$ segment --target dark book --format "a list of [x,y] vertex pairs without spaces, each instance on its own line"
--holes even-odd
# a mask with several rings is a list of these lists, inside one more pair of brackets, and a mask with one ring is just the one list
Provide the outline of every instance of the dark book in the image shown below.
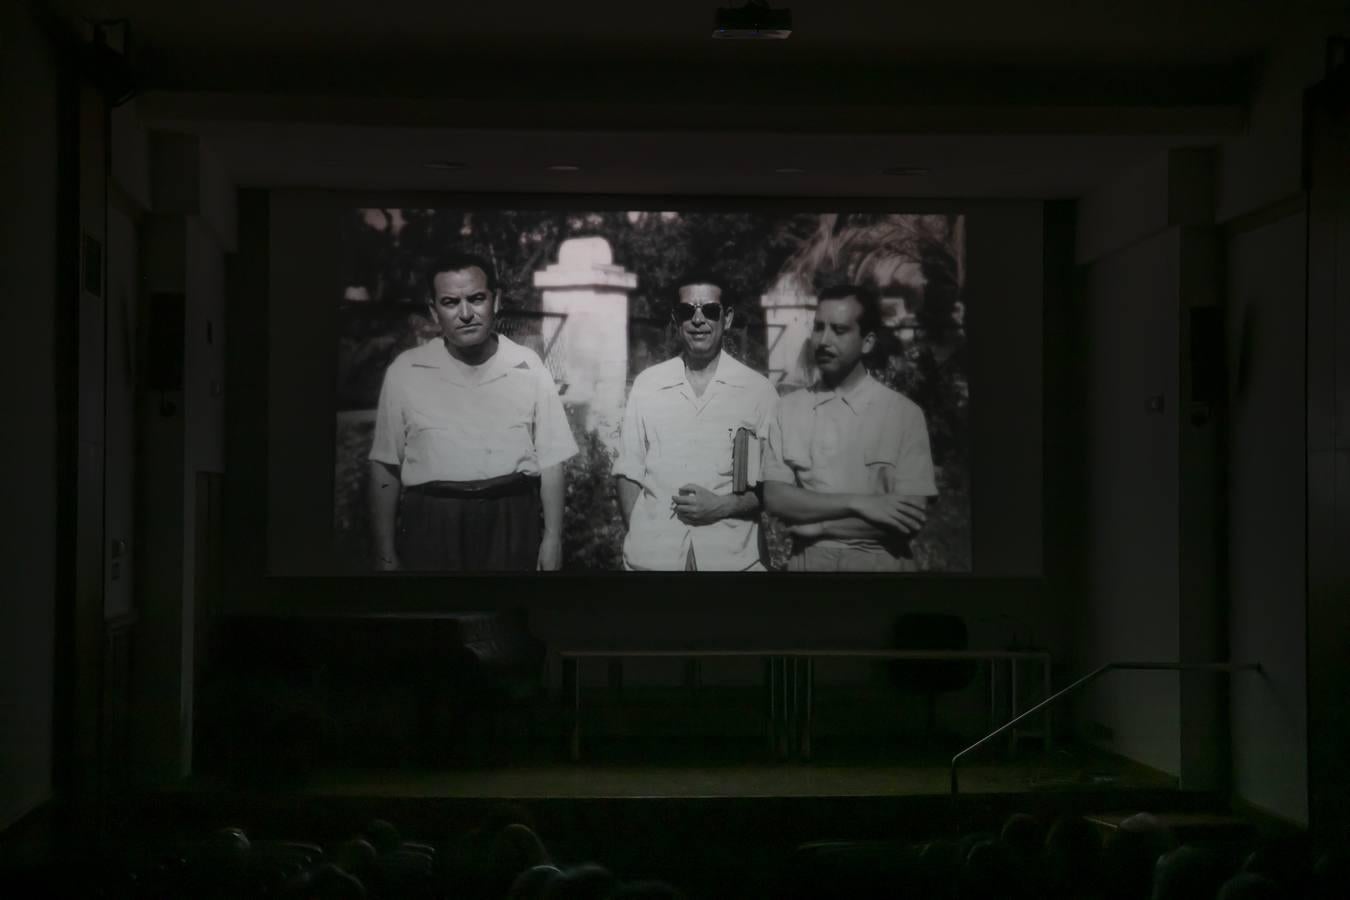
[[761,471],[761,448],[759,439],[751,429],[742,427],[736,430],[733,440],[732,453],[732,490],[736,493],[742,493],[759,483]]

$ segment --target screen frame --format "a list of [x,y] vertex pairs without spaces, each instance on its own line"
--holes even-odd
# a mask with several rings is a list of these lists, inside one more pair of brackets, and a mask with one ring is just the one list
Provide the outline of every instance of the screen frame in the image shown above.
[[[695,211],[964,213],[967,217],[966,255],[970,263],[962,296],[972,300],[967,333],[971,387],[969,467],[971,498],[971,572],[905,572],[900,580],[920,582],[1017,578],[1037,580],[1045,577],[1046,474],[1043,457],[1046,411],[1044,404],[1046,274],[1044,270],[1045,201],[831,196],[791,197],[622,194],[389,191],[366,191],[279,188],[250,190],[253,220],[264,227],[241,244],[241,253],[253,253],[254,316],[250,327],[258,329],[257,313],[262,312],[266,364],[251,377],[253,403],[261,403],[264,435],[261,441],[266,478],[254,487],[264,488],[252,519],[263,526],[266,546],[250,583],[284,586],[300,580],[443,584],[447,580],[511,579],[511,584],[606,581],[641,578],[644,592],[649,581],[670,581],[670,573],[593,572],[535,573],[401,573],[397,575],[337,575],[277,566],[272,547],[276,531],[271,514],[276,467],[273,392],[269,377],[277,332],[275,295],[279,293],[277,275],[291,263],[272,235],[287,232],[286,216],[298,213],[317,222],[327,215],[334,247],[337,243],[339,213],[359,207],[468,207],[587,210],[642,209]],[[1021,359],[1022,369],[1035,369],[1025,396],[1035,398],[1038,428],[1030,429],[1024,459],[1034,461],[1034,542],[1034,558],[1019,570],[982,571],[982,558],[992,523],[981,512],[991,474],[979,466],[981,432],[991,430],[993,413],[981,399],[988,373],[981,370],[981,348],[999,340],[983,296],[996,297],[998,288],[982,273],[975,254],[988,237],[978,223],[1010,216],[1035,227],[1034,260],[1022,267],[1030,282],[1019,286],[1021,295],[1034,298],[1035,326],[1025,333],[1036,341],[1034,357]],[[328,383],[335,392],[336,315],[324,323],[309,322],[315,342],[327,347]],[[327,499],[325,536],[331,539],[335,446],[326,430],[323,489]],[[816,584],[839,576],[826,573],[791,574],[772,572],[755,575],[774,583],[797,581]],[[344,287],[339,270],[313,280],[315,290],[333,297]],[[725,579],[744,587],[744,573],[698,573],[695,581],[701,587]],[[895,574],[845,576],[846,582],[895,581]],[[677,579],[687,592],[688,575]],[[256,445],[252,465],[258,464]]]

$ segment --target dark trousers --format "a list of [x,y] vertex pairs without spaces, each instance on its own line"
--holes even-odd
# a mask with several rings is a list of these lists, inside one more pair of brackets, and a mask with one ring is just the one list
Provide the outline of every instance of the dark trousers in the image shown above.
[[542,534],[539,478],[518,474],[476,482],[438,482],[410,487],[404,491],[400,510],[399,555],[405,571],[535,571]]

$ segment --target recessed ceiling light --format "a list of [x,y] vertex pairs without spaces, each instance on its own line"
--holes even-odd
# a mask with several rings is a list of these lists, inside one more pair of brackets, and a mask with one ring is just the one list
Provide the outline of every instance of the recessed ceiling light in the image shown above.
[[777,174],[804,174],[805,169],[797,167],[786,166],[788,167],[780,167],[773,170]]
[[566,173],[567,172],[577,172],[581,170],[580,165],[570,164],[553,164],[546,167],[549,171]]
[[424,167],[429,169],[445,171],[452,171],[461,170],[467,168],[467,164],[461,161],[447,160],[441,160],[424,163]]
[[921,176],[929,174],[929,168],[918,166],[894,166],[882,170],[882,174],[894,176]]

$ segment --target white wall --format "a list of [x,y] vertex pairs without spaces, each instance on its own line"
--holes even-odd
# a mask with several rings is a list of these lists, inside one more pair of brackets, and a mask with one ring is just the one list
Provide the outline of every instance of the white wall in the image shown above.
[[1305,418],[1307,263],[1302,141],[1304,90],[1322,78],[1326,36],[1350,30],[1350,16],[1342,12],[1287,36],[1268,59],[1259,80],[1246,133],[1220,146],[1215,215],[1227,232],[1227,324],[1231,406],[1229,445],[1229,639],[1232,656],[1262,662],[1264,676],[1235,679],[1231,696],[1234,794],[1241,800],[1298,823],[1308,823],[1307,592],[1307,470]]
[[1308,822],[1305,592],[1306,588],[1305,465],[1304,305],[1306,249],[1304,216],[1300,213],[1234,236],[1228,246],[1228,333],[1231,381],[1229,472],[1229,514],[1230,652],[1234,659],[1261,661],[1265,676],[1235,678],[1231,692],[1234,790],[1246,801],[1291,820]]
[[184,374],[187,468],[190,474],[199,471],[221,472],[224,468],[224,355],[225,249],[216,234],[197,217],[190,217],[186,224],[187,284],[188,303],[185,319]]
[[[1305,300],[1307,279],[1306,214],[1302,189],[1303,90],[1320,79],[1325,37],[1350,26],[1345,16],[1338,22],[1319,22],[1279,43],[1261,71],[1246,133],[1217,147],[1213,182],[1190,175],[1190,198],[1160,188],[1158,164],[1123,174],[1080,203],[1078,259],[1090,265],[1085,291],[1092,337],[1092,517],[1091,600],[1079,623],[1086,663],[1148,650],[1151,658],[1186,647],[1174,645],[1177,608],[1162,561],[1149,555],[1155,536],[1138,529],[1171,528],[1165,499],[1127,460],[1167,439],[1145,422],[1124,426],[1102,404],[1123,402],[1123,416],[1138,416],[1139,390],[1124,396],[1114,378],[1131,383],[1148,369],[1136,353],[1122,356],[1126,334],[1135,342],[1164,296],[1173,277],[1150,225],[1164,201],[1209,207],[1222,232],[1225,267],[1226,358],[1229,377],[1226,561],[1228,655],[1232,660],[1261,662],[1264,675],[1235,675],[1230,686],[1231,786],[1236,799],[1297,823],[1308,822],[1308,756],[1306,586]],[[1077,707],[1115,732],[1110,748],[1171,771],[1173,734],[1147,722],[1178,710],[1175,676],[1132,675],[1102,686]],[[1176,348],[1160,364],[1168,381],[1177,361]],[[1140,550],[1132,563],[1121,542]]]
[[224,345],[225,253],[234,246],[235,212],[233,185],[194,136],[154,132],[149,140],[152,210],[143,233],[146,252],[145,288],[150,292],[182,295],[184,304],[183,379],[180,391],[151,393],[142,424],[143,448],[139,458],[143,469],[145,571],[139,574],[141,623],[136,648],[134,699],[137,733],[135,750],[139,776],[150,783],[171,780],[190,772],[197,617],[197,473],[224,471]]
[[[1179,382],[1178,329],[1179,231],[1171,228],[1103,256],[1087,267],[1084,294],[1088,363],[1088,524],[1087,597],[1079,620],[1076,670],[1084,671],[1111,660],[1177,661],[1179,650],[1178,426],[1176,414]],[[1180,689],[1173,673],[1114,673],[1087,690],[1076,703],[1081,716],[1111,730],[1106,748],[1172,774],[1180,774]],[[1155,396],[1163,398],[1162,412],[1149,411],[1147,400]]]
[[[105,428],[106,460],[105,533],[110,551],[106,564],[104,615],[111,620],[135,612],[137,542],[143,537],[136,533],[137,484],[140,473],[137,446],[140,421],[138,409],[138,378],[143,378],[147,362],[145,348],[140,342],[144,331],[144,305],[140,223],[150,203],[148,136],[140,120],[134,100],[110,111],[110,204],[108,209]],[[116,559],[111,551],[117,541],[123,542],[124,550]]]
[[0,133],[10,136],[0,141],[0,208],[0,304],[9,345],[0,357],[0,421],[5,421],[7,439],[0,442],[3,488],[0,503],[10,516],[6,539],[0,542],[0,563],[7,577],[0,608],[0,829],[50,798],[52,786],[54,657],[57,537],[57,406],[55,361],[57,289],[58,116],[57,69],[49,48],[20,4],[2,4],[0,16]]
[[[1224,653],[1220,565],[1218,421],[1193,392],[1192,312],[1216,308],[1220,278],[1213,214],[1214,153],[1207,147],[1171,150],[1111,179],[1080,200],[1076,239],[1083,327],[1086,527],[1083,579],[1086,594],[1075,627],[1076,670],[1085,672],[1109,662],[1209,662]],[[1129,670],[1109,673],[1077,699],[1076,714],[1113,751],[1179,777],[1184,788],[1215,790],[1227,781],[1226,718],[1221,682],[1209,675]]]
[[145,364],[136,345],[140,302],[139,242],[136,222],[123,210],[113,209],[108,212],[106,337],[105,442],[105,533],[110,546],[120,540],[126,547],[116,559],[110,550],[105,572],[104,613],[108,619],[133,613],[135,578],[135,509],[137,418],[134,366]]
[[1350,69],[1347,65],[1309,98],[1307,230],[1308,254],[1307,329],[1307,580],[1308,792],[1310,825],[1326,846],[1350,845],[1350,783],[1345,762],[1350,753],[1350,703],[1346,703],[1346,685],[1350,678],[1350,496],[1350,280],[1344,276],[1350,269],[1350,140]]

